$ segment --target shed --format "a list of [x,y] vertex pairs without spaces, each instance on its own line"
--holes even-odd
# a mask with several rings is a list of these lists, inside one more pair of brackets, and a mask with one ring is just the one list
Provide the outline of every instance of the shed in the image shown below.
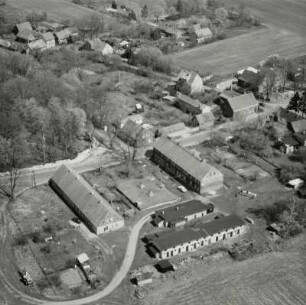
[[296,190],[303,186],[304,184],[304,180],[300,178],[295,178],[297,179],[293,179],[288,182],[288,184],[289,186],[294,188]]
[[87,254],[85,253],[81,253],[81,254],[76,257],[78,258],[76,258],[78,262],[82,265],[90,260],[89,259],[89,258]]
[[170,260],[162,260],[154,266],[156,267],[156,268],[159,272],[164,273],[171,271],[174,271],[175,269],[173,265],[168,261]]
[[13,33],[16,35],[21,32],[25,30],[32,31],[33,31],[33,29],[30,23],[31,22],[24,22],[22,23],[16,24],[14,28],[13,29]]
[[143,286],[153,282],[152,273],[148,272],[141,274],[136,276],[135,279],[137,285],[139,286]]

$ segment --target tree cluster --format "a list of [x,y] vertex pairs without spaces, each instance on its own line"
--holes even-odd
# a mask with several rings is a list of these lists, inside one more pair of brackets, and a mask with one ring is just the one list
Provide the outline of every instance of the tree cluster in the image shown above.
[[298,113],[298,112],[302,113],[303,116],[306,115],[306,91],[305,91],[301,94],[298,93],[300,92],[296,92],[290,100],[290,101],[287,107],[288,110],[292,110]]

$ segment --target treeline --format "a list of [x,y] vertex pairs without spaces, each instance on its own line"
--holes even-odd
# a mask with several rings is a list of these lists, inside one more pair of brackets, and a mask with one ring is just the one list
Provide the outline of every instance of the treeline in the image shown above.
[[11,167],[13,162],[15,166],[21,166],[25,164],[39,162],[49,162],[61,158],[66,158],[75,154],[79,149],[79,142],[84,135],[87,118],[85,111],[75,103],[76,98],[76,94],[70,89],[52,72],[43,70],[39,64],[32,57],[14,53],[7,54],[2,52],[0,55],[0,143],[2,151],[0,165],[0,170],[4,171]]

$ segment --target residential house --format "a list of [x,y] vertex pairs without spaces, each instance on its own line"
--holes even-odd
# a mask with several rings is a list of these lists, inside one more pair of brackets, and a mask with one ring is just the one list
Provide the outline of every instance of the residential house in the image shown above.
[[200,102],[199,100],[195,99],[192,98],[179,92],[177,92],[177,104],[180,109],[185,112],[190,113],[193,115],[201,114],[203,113],[203,109],[205,109],[205,105]]
[[73,43],[77,41],[79,39],[80,35],[79,31],[77,27],[68,27],[67,29],[70,33],[69,42]]
[[136,284],[139,286],[144,286],[153,282],[153,279],[152,275],[154,275],[150,272],[145,272],[147,273],[144,273],[136,275],[135,280]]
[[193,116],[192,120],[191,121],[191,126],[194,127],[199,127],[201,131],[202,130],[208,129],[212,127],[213,127],[215,118],[212,112],[210,107],[208,107],[209,109],[209,111],[204,111],[204,113]]
[[154,137],[154,127],[148,124],[138,124],[134,121],[130,120],[129,119],[119,131],[118,135],[120,139],[121,139],[130,145],[140,147],[145,146],[149,146],[153,145]]
[[142,115],[140,114],[133,114],[135,115],[130,115],[121,119],[120,122],[120,128],[122,128],[128,120],[130,120],[140,125],[143,124],[144,119]]
[[189,93],[188,94],[202,93],[203,87],[203,81],[201,77],[196,73],[192,71],[185,70],[185,69],[180,71],[178,75],[174,80],[176,83],[176,90],[180,91],[183,86],[186,87],[187,85]]
[[43,51],[47,49],[47,46],[44,40],[43,39],[39,39],[28,43],[28,47],[30,51]]
[[292,153],[297,150],[300,145],[298,141],[293,138],[293,136],[289,135],[284,137],[281,140],[281,149],[285,154],[289,154]]
[[149,253],[156,259],[164,259],[187,252],[195,251],[199,248],[218,242],[227,240],[246,233],[247,231],[247,225],[241,218],[235,215],[229,215],[200,225],[194,228],[186,228],[182,230],[175,230],[154,234],[153,236],[147,237],[148,243],[147,248]]
[[213,37],[213,35],[211,31],[208,27],[202,29],[200,24],[195,24],[197,25],[193,25],[192,28],[190,35],[189,33],[190,39],[190,41],[194,43],[202,43],[207,41]]
[[41,36],[46,45],[46,49],[50,49],[55,48],[56,44],[54,35],[50,32],[46,32],[41,35]]
[[31,31],[33,31],[32,24],[31,26],[30,22],[22,22],[24,23],[16,24],[12,31],[15,35],[16,35],[21,32],[25,30],[33,32]]
[[277,112],[276,115],[277,121],[285,126],[292,131],[292,123],[301,120],[303,120],[303,117],[299,115],[294,112],[281,107],[280,107]]
[[258,72],[252,69],[245,69],[241,71],[238,71],[238,76],[237,78],[238,82],[238,86],[245,89],[250,89],[258,87],[261,82],[263,78],[263,76]]
[[155,226],[162,227],[162,226],[169,227],[177,227],[185,225],[189,221],[201,218],[209,213],[213,212],[214,208],[212,204],[205,204],[198,200],[192,200],[187,202],[182,203],[160,210],[156,211],[153,217],[153,221],[152,221]]
[[84,223],[90,230],[97,234],[101,234],[119,229],[124,226],[124,220],[99,193],[92,188],[85,179],[73,170],[62,164],[56,171],[49,181],[51,187],[68,206]]
[[295,136],[293,136],[295,139],[300,145],[301,146],[306,146],[306,133],[305,131],[301,133],[297,133],[293,135]]
[[95,39],[85,41],[84,45],[79,49],[83,50],[87,50],[92,51],[99,52],[103,55],[109,55],[113,53],[114,53],[114,51],[112,47],[109,44],[102,41],[98,38],[93,38]]
[[291,128],[294,133],[305,133],[306,131],[306,119],[303,119],[299,120],[291,122]]
[[223,174],[212,166],[205,162],[200,162],[185,150],[167,138],[161,137],[154,143],[152,158],[154,162],[171,175],[183,183],[187,187],[195,191],[200,194],[211,189],[215,189],[220,188],[223,184]]
[[32,42],[36,40],[36,38],[33,31],[31,30],[26,29],[21,31],[16,35],[16,41],[18,41],[24,43],[28,43]]
[[177,39],[182,37],[183,35],[183,31],[180,30],[175,27],[171,26],[158,26],[156,29],[159,33],[161,37],[171,37]]
[[253,114],[258,112],[259,104],[252,93],[246,93],[248,94],[237,95],[239,96],[230,97],[226,94],[222,94],[216,99],[215,103],[219,105],[221,109],[224,116],[230,118],[234,120],[243,120],[247,119],[249,115]]
[[172,133],[176,133],[185,130],[186,128],[185,124],[182,122],[174,124],[164,127],[163,126],[160,130],[160,134],[163,136],[171,136]]
[[69,41],[71,33],[69,29],[65,28],[67,29],[64,29],[54,33],[56,44],[60,45],[63,44],[67,44]]
[[50,22],[44,21],[39,23],[40,26],[46,29],[46,31],[54,32],[58,32],[64,29],[65,26],[61,24],[54,22]]
[[155,266],[158,271],[162,273],[170,272],[171,271],[175,271],[175,266],[167,260],[162,260],[158,262]]

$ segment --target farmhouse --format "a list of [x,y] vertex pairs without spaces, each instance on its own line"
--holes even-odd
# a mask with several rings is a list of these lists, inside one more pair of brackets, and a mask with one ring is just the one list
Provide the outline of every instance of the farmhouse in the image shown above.
[[182,69],[179,74],[174,80],[176,83],[176,88],[179,92],[184,86],[184,88],[189,90],[188,94],[201,93],[203,89],[203,81],[202,79],[197,73],[188,71],[189,70]]
[[20,31],[16,36],[16,40],[23,43],[28,43],[32,42],[36,40],[36,36],[35,38],[33,31],[27,29]]
[[230,215],[202,224],[195,228],[188,228],[181,230],[175,230],[159,233],[146,237],[148,243],[147,247],[148,251],[154,258],[163,259],[191,251],[195,251],[199,248],[221,241],[227,240],[243,234],[247,232],[247,226],[241,218],[235,215]]
[[135,115],[130,115],[121,119],[120,122],[120,128],[122,128],[128,120],[130,120],[136,123],[137,124],[141,124],[139,125],[143,124],[144,119],[142,115],[140,114],[133,114]]
[[85,179],[71,169],[62,164],[49,181],[49,183],[52,188],[64,201],[71,209],[86,225],[90,230],[99,235],[108,232],[116,230],[124,226],[124,220],[110,205],[106,200],[102,197],[87,183]]
[[222,94],[218,97],[217,102],[217,103],[220,107],[224,116],[232,118],[234,120],[245,120],[250,114],[257,113],[259,105],[252,92],[247,94],[245,94],[233,97],[229,97],[226,95]]
[[47,49],[47,47],[45,41],[41,39],[37,39],[39,40],[36,40],[32,42],[28,43],[28,46],[29,50],[33,51],[37,50],[35,51],[43,51]]
[[118,134],[119,138],[131,145],[139,147],[151,145],[153,144],[154,136],[153,126],[152,126],[148,124],[138,124],[132,120],[128,120],[120,130]]
[[202,43],[206,41],[207,41],[213,37],[213,35],[211,31],[208,27],[202,29],[200,24],[197,24],[192,27],[192,30],[190,34],[190,41],[194,43]]
[[291,122],[291,127],[293,132],[296,133],[301,133],[306,132],[306,119],[304,119],[300,120]]
[[262,77],[259,73],[254,70],[250,69],[245,69],[241,72],[242,71],[238,71],[238,79],[237,77],[238,82],[238,86],[239,86],[246,89],[254,87],[259,86],[260,82],[262,81]]
[[18,24],[14,27],[12,32],[16,35],[21,32],[25,30],[29,31],[33,31],[33,29],[30,23],[31,22],[25,22]]
[[202,114],[204,109],[205,109],[205,105],[200,102],[199,100],[191,98],[190,97],[179,92],[177,92],[177,102],[178,106],[182,111],[193,114],[193,115]]
[[299,143],[296,139],[289,135],[284,137],[281,140],[281,149],[285,154],[289,154],[294,152],[299,147]]
[[94,39],[85,41],[84,45],[81,48],[81,50],[86,50],[99,52],[103,55],[108,55],[113,53],[114,51],[113,49],[109,44],[102,41],[98,38],[96,38]]
[[55,42],[55,38],[53,34],[50,32],[45,32],[47,33],[43,33],[41,36],[46,45],[46,49],[50,49],[55,48],[56,44]]
[[201,162],[197,160],[184,149],[168,139],[161,137],[154,143],[152,160],[164,170],[177,179],[181,181],[184,185],[200,194],[210,189],[216,189],[223,185],[223,174],[212,166],[205,162]]
[[191,123],[192,127],[199,127],[200,130],[204,130],[213,127],[214,123],[214,118],[215,120],[213,113],[210,111],[202,114],[200,114],[193,116]]
[[160,210],[156,211],[153,217],[153,224],[159,227],[163,226],[168,227],[176,227],[180,226],[185,225],[186,222],[203,217],[209,213],[213,212],[214,208],[212,204],[205,204],[198,200],[193,200],[173,206]]
[[54,33],[56,42],[56,44],[60,45],[61,44],[65,44],[69,42],[70,36],[71,33],[69,29],[65,28],[67,29],[64,29],[60,31]]

